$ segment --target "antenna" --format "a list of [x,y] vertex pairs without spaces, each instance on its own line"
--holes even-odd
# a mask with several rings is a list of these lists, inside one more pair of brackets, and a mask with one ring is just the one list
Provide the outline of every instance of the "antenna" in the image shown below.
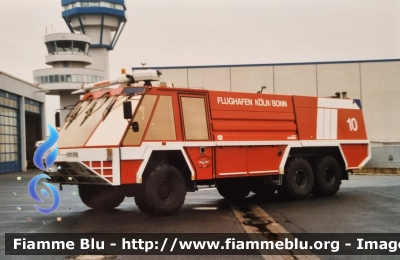
[[144,62],[143,62],[141,64],[143,67],[144,70],[145,68],[146,63]]
[[260,91],[257,91],[257,93],[261,94],[264,89],[266,89],[266,86],[262,86]]

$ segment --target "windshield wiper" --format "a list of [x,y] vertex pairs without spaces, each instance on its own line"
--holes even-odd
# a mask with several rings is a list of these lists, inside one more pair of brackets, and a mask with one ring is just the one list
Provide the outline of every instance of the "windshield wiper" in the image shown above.
[[81,110],[82,106],[80,106],[69,119],[69,121],[65,129],[67,129],[70,125],[77,117],[80,110]]
[[88,118],[92,115],[92,112],[94,108],[97,103],[97,101],[95,101],[90,108],[86,111],[86,115],[80,125],[81,127],[83,124],[87,119]]
[[103,114],[103,122],[105,119],[111,111],[118,98],[116,95],[110,103],[105,110]]

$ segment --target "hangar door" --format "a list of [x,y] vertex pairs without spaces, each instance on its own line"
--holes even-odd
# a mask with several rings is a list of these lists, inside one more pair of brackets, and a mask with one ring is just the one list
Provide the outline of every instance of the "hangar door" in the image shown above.
[[35,144],[38,141],[42,140],[41,115],[40,103],[36,101],[25,98],[25,120],[26,142],[26,151],[27,169],[35,169],[36,167],[34,166],[33,159],[34,153],[36,149]]
[[20,152],[20,142],[18,120],[19,109],[18,108],[18,96],[0,90],[0,173],[13,172],[17,171],[21,171]]

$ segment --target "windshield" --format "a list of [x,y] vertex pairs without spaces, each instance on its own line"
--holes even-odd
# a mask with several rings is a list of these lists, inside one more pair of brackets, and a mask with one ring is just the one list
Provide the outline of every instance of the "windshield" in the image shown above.
[[[66,120],[66,121],[59,132],[60,136],[58,143],[60,148],[70,147],[115,145],[119,144],[127,127],[128,123],[123,116],[123,108],[122,103],[128,99],[128,96],[119,95],[121,96],[114,96],[104,97],[93,100],[86,100],[79,103],[69,115]],[[133,111],[134,111],[142,96],[132,96],[129,100],[132,104]]]

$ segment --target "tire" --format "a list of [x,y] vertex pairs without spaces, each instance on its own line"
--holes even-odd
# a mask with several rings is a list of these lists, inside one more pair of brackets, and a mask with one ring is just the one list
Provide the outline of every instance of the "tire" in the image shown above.
[[250,191],[250,189],[246,183],[242,181],[234,180],[219,180],[216,184],[217,189],[220,195],[225,198],[227,199],[234,200],[239,200],[243,199],[249,195]]
[[79,185],[79,194],[82,201],[85,205],[93,209],[98,210],[102,210],[109,211],[119,206],[123,201],[125,197],[123,194],[118,192],[114,187],[110,186],[88,185]]
[[178,169],[170,165],[163,165],[155,168],[149,175],[145,181],[143,201],[139,195],[139,202],[146,202],[147,204],[143,209],[147,211],[147,205],[148,207],[149,211],[157,215],[171,215],[176,213],[182,206],[185,200],[186,192],[186,183],[182,175]]
[[306,159],[300,158],[295,158],[288,163],[286,167],[282,185],[279,187],[278,192],[281,197],[287,199],[303,199],[309,196],[313,188],[314,180],[313,172],[311,167]]
[[339,164],[335,158],[331,156],[324,156],[318,163],[315,167],[314,172],[314,183],[313,194],[316,195],[327,196],[336,194],[340,187],[341,183],[341,174],[342,170]]
[[135,203],[141,212],[142,211],[144,213],[150,213],[153,211],[147,203],[145,199],[145,197],[143,193],[140,194],[139,194],[134,197]]

